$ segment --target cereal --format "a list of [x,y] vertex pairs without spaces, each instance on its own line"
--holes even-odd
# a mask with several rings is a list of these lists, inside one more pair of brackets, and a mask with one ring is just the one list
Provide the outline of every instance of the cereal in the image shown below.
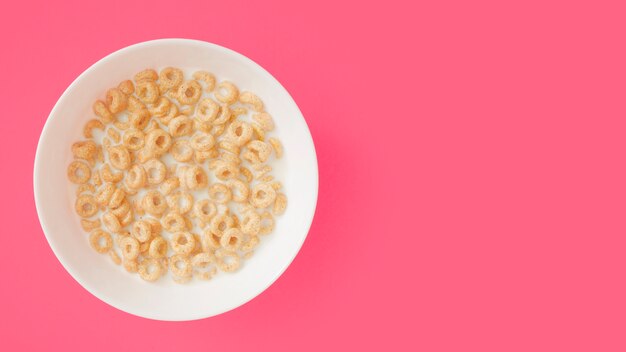
[[239,169],[235,163],[218,162],[215,166],[214,172],[216,177],[221,180],[224,181],[235,178],[239,175]]
[[224,248],[220,248],[215,251],[215,255],[218,265],[220,269],[226,272],[231,272],[235,271],[239,268],[240,264],[240,259],[238,254],[234,251],[230,251]]
[[287,205],[287,198],[285,194],[281,193],[277,193],[276,199],[273,206],[272,211],[273,214],[279,216],[277,215],[281,215],[285,212]]
[[120,170],[124,170],[129,169],[131,165],[130,155],[127,149],[120,145],[121,146],[113,146],[108,149],[109,158],[112,166]]
[[238,228],[234,227],[230,228],[224,232],[220,240],[220,243],[222,247],[232,251],[238,250],[241,245],[243,241],[243,234]]
[[196,166],[192,166],[185,171],[184,177],[186,186],[190,189],[195,190],[199,189],[204,188],[208,185],[208,178],[205,172],[202,167]]
[[98,219],[95,220],[81,219],[81,227],[87,232],[88,232],[95,229],[100,227],[101,225],[101,221]]
[[268,159],[270,155],[272,150],[270,146],[266,143],[261,141],[255,140],[253,140],[246,145],[247,149],[253,153],[257,155],[256,156],[260,162],[266,162]]
[[224,184],[220,183],[215,183],[210,186],[208,191],[210,199],[218,203],[223,204],[227,204],[232,198],[232,194],[230,188]]
[[135,112],[141,110],[145,110],[146,108],[145,104],[135,96],[129,96],[128,99],[127,106],[127,110],[130,112]]
[[87,218],[95,215],[98,211],[98,205],[94,196],[90,195],[80,195],[77,199],[75,203],[75,210],[78,215],[83,218]]
[[192,81],[187,81],[181,84],[178,89],[177,94],[177,98],[180,103],[185,105],[189,105],[197,103],[200,98],[202,94],[202,87],[196,80],[190,80]]
[[172,136],[164,130],[158,128],[150,131],[146,134],[146,138],[145,143],[146,147],[150,149],[157,155],[161,155],[165,153],[169,150],[172,145]]
[[116,173],[112,171],[109,164],[105,163],[102,167],[101,171],[102,173],[102,178],[104,182],[111,183],[116,183],[122,180],[124,176],[125,175],[121,172]]
[[169,269],[175,276],[180,277],[186,277],[192,275],[192,265],[190,261],[186,256],[179,254],[170,257],[169,263]]
[[239,101],[242,103],[247,104],[252,106],[254,110],[258,112],[262,112],[264,109],[264,105],[261,99],[253,93],[246,91],[240,93],[239,97]]
[[283,154],[283,150],[282,145],[279,140],[273,137],[270,137],[268,140],[274,151],[275,152],[276,158],[281,158]]
[[102,218],[104,225],[109,231],[113,232],[117,232],[121,230],[122,226],[119,219],[113,213],[109,212],[108,212],[104,214]]
[[174,177],[167,179],[159,186],[159,191],[163,194],[167,196],[168,195],[173,191],[179,187],[180,183],[178,178]]
[[122,252],[122,256],[126,259],[131,260],[136,259],[139,255],[139,243],[134,237],[128,236],[124,236],[120,241],[119,246]]
[[123,263],[125,270],[130,273],[137,273],[138,269],[138,264],[136,260],[124,260]]
[[212,91],[215,87],[216,80],[214,75],[208,72],[204,71],[198,71],[193,74],[194,79],[205,83],[207,87],[206,89],[208,92]]
[[129,187],[133,189],[137,189],[141,188],[145,185],[147,177],[145,169],[140,165],[134,164],[130,169],[127,174],[127,176],[125,180],[125,184]]
[[130,80],[124,80],[126,81],[122,81],[118,86],[118,89],[123,93],[128,96],[134,93],[134,85],[132,81]]
[[126,149],[130,151],[136,151],[140,149],[144,146],[145,142],[145,137],[144,133],[140,130],[132,128],[134,129],[129,129],[124,132],[123,137],[123,144]]
[[136,82],[145,81],[145,80],[150,81],[155,81],[158,79],[158,75],[155,70],[151,69],[146,69],[135,74],[134,79]]
[[198,133],[191,138],[190,144],[193,149],[199,151],[207,151],[214,147],[215,142],[214,137],[210,134]]
[[181,162],[185,162],[190,161],[194,154],[194,149],[192,148],[187,140],[177,139],[173,144],[171,148],[171,153],[175,160]]
[[95,115],[98,116],[103,123],[109,123],[114,121],[115,120],[115,116],[111,112],[103,101],[99,100],[93,104],[92,108]]
[[261,112],[263,113],[254,114],[252,115],[252,119],[259,124],[263,131],[267,132],[268,131],[272,131],[275,127],[272,116],[265,112]]
[[244,234],[251,235],[255,235],[259,234],[261,227],[261,216],[257,212],[253,211],[247,211],[244,215],[241,224],[241,228]]
[[142,220],[139,220],[133,223],[131,231],[131,235],[136,238],[139,242],[143,243],[147,242],[151,239],[152,235],[152,225],[146,221]]
[[195,237],[188,232],[178,232],[173,235],[171,239],[171,247],[173,251],[179,254],[187,255],[192,252],[195,246]]
[[93,141],[89,140],[87,141],[83,141],[74,143],[71,148],[73,156],[78,159],[81,159],[89,161],[94,161],[96,157],[97,153],[97,144]]
[[163,214],[167,208],[167,204],[165,199],[162,194],[155,190],[152,190],[147,192],[144,196],[142,203],[143,209],[149,214],[155,216],[159,216]]
[[223,128],[221,133],[217,133],[213,132],[214,135],[218,135],[222,133],[226,126],[224,124],[231,119],[231,112],[230,108],[226,105],[220,105],[218,115],[213,122],[214,125],[224,125],[220,128]]
[[89,241],[91,246],[97,252],[101,254],[107,253],[111,248],[113,243],[110,234],[100,229],[96,229],[91,233]]
[[164,216],[162,222],[163,222],[163,226],[167,231],[172,232],[180,232],[186,230],[186,224],[185,220],[182,215],[175,212],[171,212]]
[[148,254],[153,258],[163,258],[167,256],[168,246],[168,244],[166,240],[161,237],[155,237],[150,243]]
[[116,114],[121,112],[126,109],[127,103],[127,95],[117,88],[112,88],[107,91],[106,96],[106,101],[108,109],[111,113]]
[[188,117],[184,115],[179,115],[172,119],[168,124],[168,130],[172,137],[177,137],[190,135],[193,131],[193,121]]
[[167,89],[173,88],[179,86],[182,82],[184,77],[183,73],[180,69],[171,67],[166,67],[160,71],[159,76],[159,81],[162,86]]
[[163,272],[163,268],[158,260],[150,258],[149,259],[145,259],[139,264],[138,271],[142,279],[150,282],[155,281],[160,278]]
[[93,138],[93,130],[95,129],[99,129],[104,131],[105,127],[103,123],[100,120],[94,119],[88,121],[85,125],[83,130],[83,134],[85,138]]
[[114,250],[110,250],[109,253],[109,255],[111,259],[116,265],[120,265],[122,262],[121,258],[119,256]]
[[217,213],[217,209],[214,203],[213,203],[207,199],[202,200],[198,201],[194,204],[193,211],[194,215],[202,221],[206,223],[210,221]]
[[251,125],[243,121],[237,120],[230,124],[227,130],[227,138],[232,141],[238,146],[244,145],[252,139],[253,131]]
[[166,167],[164,163],[157,159],[151,159],[144,163],[144,168],[147,177],[147,181],[149,185],[156,185],[162,183],[166,177],[167,171]]
[[265,208],[271,205],[275,201],[276,197],[276,190],[269,184],[265,183],[261,183],[253,187],[250,196],[250,202],[254,207],[259,208]]
[[69,179],[72,183],[79,184],[83,184],[89,181],[91,174],[91,170],[88,165],[83,162],[79,161],[73,161],[68,167],[67,174]]
[[273,232],[274,224],[274,220],[272,216],[269,212],[264,212],[261,216],[261,222],[259,234],[264,235],[271,233],[272,230]]
[[171,103],[170,100],[164,97],[160,97],[153,107],[150,108],[149,111],[153,116],[159,117],[163,117],[167,115],[170,110]]
[[213,256],[209,253],[204,252],[204,253],[195,254],[191,260],[191,266],[195,269],[194,274],[198,278],[202,280],[209,280],[217,274],[217,269],[215,265],[215,260]]
[[176,192],[166,197],[167,202],[168,206],[171,210],[180,214],[184,214],[188,212],[192,209],[193,205],[193,197],[191,194],[184,192]]
[[130,113],[129,119],[130,125],[135,128],[140,130],[144,130],[148,125],[151,116],[149,111],[145,108],[141,108],[134,111]]
[[220,112],[220,106],[216,102],[209,98],[205,98],[199,102],[196,112],[196,117],[199,121],[211,124],[217,117]]
[[211,219],[210,226],[211,232],[215,234],[216,236],[221,237],[226,230],[233,227],[234,223],[232,218],[225,214],[220,214],[215,216]]
[[228,81],[222,81],[217,87],[217,91],[214,96],[221,102],[226,104],[230,104],[234,103],[237,99],[239,94],[239,90],[232,82]]

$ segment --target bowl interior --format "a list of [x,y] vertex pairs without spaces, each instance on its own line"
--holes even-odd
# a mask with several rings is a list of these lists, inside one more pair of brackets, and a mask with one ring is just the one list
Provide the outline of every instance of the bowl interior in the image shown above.
[[[71,275],[90,292],[112,306],[135,315],[162,320],[187,320],[208,317],[230,310],[248,301],[260,293],[279,277],[296,255],[308,232],[315,209],[318,185],[317,161],[311,136],[300,111],[285,89],[268,73],[255,63],[240,54],[216,45],[192,40],[169,39],[141,43],[113,53],[92,66],[76,79],[59,100],[50,115],[40,138],[35,163],[34,181],[36,204],[41,224],[50,245],[58,258]],[[70,148],[74,141],[81,140],[84,123],[94,116],[90,108],[94,100],[103,98],[106,90],[146,68],[159,69],[166,66],[180,67],[187,73],[202,69],[214,73],[219,80],[232,80],[240,89],[254,91],[263,99],[267,110],[274,118],[277,128],[271,133],[282,141],[285,150],[283,158],[273,162],[274,174],[282,183],[289,200],[287,211],[276,219],[275,231],[263,238],[253,257],[243,262],[241,270],[231,274],[221,273],[208,282],[193,281],[185,285],[174,284],[170,278],[148,283],[115,265],[107,255],[99,255],[89,247],[88,236],[80,227],[79,218],[74,212],[75,188],[66,178],[66,169],[72,158]]]

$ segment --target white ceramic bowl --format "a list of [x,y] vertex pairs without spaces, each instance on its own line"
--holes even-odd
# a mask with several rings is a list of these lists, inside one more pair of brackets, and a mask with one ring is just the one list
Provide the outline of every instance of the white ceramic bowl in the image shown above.
[[[40,137],[34,167],[34,191],[37,211],[43,230],[54,253],[65,268],[84,288],[103,301],[121,310],[135,315],[158,320],[190,320],[210,317],[238,307],[255,297],[271,285],[287,268],[298,252],[306,237],[313,218],[317,200],[318,186],[317,160],[312,139],[305,121],[295,102],[281,84],[259,65],[242,55],[218,45],[200,41],[180,39],[163,39],[136,44],[113,53],[99,61],[84,72],[67,88],[52,110]],[[78,216],[74,213],[75,189],[67,180],[66,169],[72,158],[70,148],[73,142],[81,139],[84,122],[93,117],[91,106],[94,100],[103,97],[106,90],[139,71],[149,67],[158,69],[166,66],[180,67],[186,72],[203,69],[213,72],[219,80],[227,79],[236,83],[241,89],[256,92],[262,97],[277,126],[273,133],[282,141],[285,151],[284,156],[274,164],[274,174],[282,182],[289,201],[287,211],[277,219],[275,231],[263,238],[253,257],[246,261],[240,270],[232,274],[220,273],[209,282],[196,281],[183,285],[176,284],[168,277],[153,283],[144,282],[138,275],[127,274],[121,266],[116,266],[107,255],[100,255],[90,248],[87,234],[81,229]]]

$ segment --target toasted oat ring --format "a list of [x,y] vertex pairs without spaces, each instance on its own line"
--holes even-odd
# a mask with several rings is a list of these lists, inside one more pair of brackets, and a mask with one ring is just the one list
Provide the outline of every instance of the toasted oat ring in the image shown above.
[[130,273],[136,273],[138,270],[138,264],[136,260],[124,260],[123,263],[123,265],[126,271]]
[[249,188],[247,184],[238,179],[231,179],[227,181],[227,183],[231,190],[232,198],[235,202],[243,202],[247,200],[249,193]]
[[200,121],[206,123],[212,123],[217,117],[220,111],[220,105],[216,103],[216,102],[209,98],[204,98],[198,103],[195,117]]
[[185,231],[187,226],[185,220],[183,216],[175,212],[170,212],[162,218],[163,226],[167,231],[172,232],[178,232]]
[[133,237],[129,236],[125,236],[120,240],[119,245],[123,257],[130,260],[134,259],[138,257],[140,252],[139,249],[139,242]]
[[142,201],[142,205],[146,212],[154,216],[158,216],[164,213],[167,208],[167,204],[165,199],[161,193],[155,190],[149,190],[144,196]]
[[145,185],[146,181],[146,173],[144,168],[140,165],[134,164],[130,169],[126,178],[125,182],[128,187],[133,189],[137,189],[141,188]]
[[278,193],[272,209],[272,213],[275,215],[281,215],[285,212],[287,205],[287,199],[286,195],[282,193]]
[[100,227],[101,223],[102,222],[98,219],[95,220],[81,219],[81,227],[87,232],[88,232],[97,228]]
[[250,197],[250,202],[254,207],[259,208],[265,208],[271,205],[275,201],[276,197],[276,190],[269,184],[265,183],[261,183],[253,187]]
[[98,100],[93,104],[92,109],[96,116],[98,116],[103,123],[109,123],[115,121],[115,116],[109,110],[104,102],[100,100]]
[[272,232],[275,224],[273,216],[268,212],[265,212],[261,214],[261,221],[259,234],[264,235],[268,234]]
[[210,228],[208,228],[204,230],[203,237],[201,238],[201,242],[202,250],[206,252],[209,252],[218,248],[220,248],[220,237],[214,233],[212,231]]
[[121,221],[124,227],[125,225],[123,219],[130,211],[130,203],[125,198],[118,207],[110,209],[112,210],[110,211],[117,216]]
[[157,219],[151,218],[147,218],[147,217],[143,219],[143,220],[149,223],[151,227],[151,231],[154,237],[155,236],[159,236],[161,233],[162,227],[160,223]]
[[166,179],[159,187],[160,192],[166,196],[170,194],[173,190],[177,189],[180,185],[180,183],[179,178],[175,177],[171,177],[171,178]]
[[162,258],[167,256],[168,246],[168,244],[166,240],[161,237],[155,237],[150,243],[148,254],[153,258]]
[[255,122],[251,124],[253,130],[255,135],[256,135],[256,139],[260,140],[261,141],[265,141],[265,131],[261,128],[259,124]]
[[229,229],[225,231],[220,239],[220,243],[222,247],[229,250],[234,251],[238,250],[242,244],[244,240],[244,236],[242,232],[238,228],[234,227]]
[[134,111],[129,115],[129,121],[132,126],[137,129],[141,130],[145,129],[149,122],[151,117],[150,112],[146,108],[142,108]]
[[106,101],[110,112],[114,114],[121,112],[126,109],[127,103],[127,96],[120,89],[116,88],[112,88],[107,91],[106,96]]
[[[217,268],[215,266],[215,260],[213,256],[209,253],[198,253],[191,259],[191,263],[194,268],[199,269],[203,269],[205,270],[196,272],[199,279],[204,280],[208,280],[212,278],[217,272]],[[213,266],[210,265],[213,264]]]
[[67,174],[69,179],[72,183],[79,184],[83,184],[89,181],[91,177],[91,170],[87,164],[83,162],[79,161],[73,161],[68,167]]
[[[230,108],[226,105],[222,104],[224,105],[220,105],[218,116],[213,120],[213,125],[223,125],[230,120],[231,116],[231,112]],[[213,133],[211,134],[218,135],[222,133],[220,133]],[[225,126],[220,127],[225,129]]]
[[[240,264],[240,259],[238,253],[234,251],[230,251],[224,248],[220,248],[215,251],[215,256],[217,261],[218,267],[222,270],[226,272],[234,272],[239,268]],[[230,258],[229,262],[226,261]]]
[[259,161],[262,162],[266,162],[268,159],[270,155],[272,150],[270,146],[266,143],[261,141],[255,140],[249,142],[246,146],[247,147],[249,151],[253,152],[257,156]]
[[165,97],[160,97],[156,104],[151,108],[149,110],[151,114],[157,117],[161,118],[167,115],[170,110],[171,103],[170,100]]
[[111,259],[116,265],[120,265],[122,262],[121,258],[119,256],[115,251],[111,250],[109,251],[109,255]]
[[104,214],[102,218],[104,226],[110,231],[113,232],[117,232],[121,230],[122,226],[119,220],[115,215],[110,212],[108,212]]
[[180,277],[189,277],[192,273],[192,266],[190,261],[185,255],[177,254],[169,257],[169,268],[173,275]]
[[143,147],[145,143],[144,139],[146,135],[140,130],[136,129],[132,128],[134,129],[129,129],[125,131],[123,137],[122,136],[123,141],[123,145],[129,150],[133,151],[137,151]]
[[143,103],[150,104],[154,103],[158,100],[160,95],[158,85],[153,81],[145,80],[137,83],[135,87],[135,93],[137,96]]
[[118,89],[123,93],[128,96],[134,93],[134,85],[132,81],[130,80],[124,80],[126,81],[122,81],[118,86]]
[[257,122],[264,131],[270,131],[274,129],[275,127],[272,116],[265,112],[261,112],[263,113],[254,114],[252,115],[252,119]]
[[139,265],[138,272],[143,280],[151,282],[158,280],[163,273],[163,269],[160,262],[153,258],[148,259],[144,259]]
[[231,104],[233,103],[238,99],[239,91],[235,84],[229,81],[223,81],[217,86],[217,90],[215,93],[215,97],[221,102],[227,104]]
[[131,167],[131,162],[130,155],[127,149],[120,145],[116,146],[108,147],[109,158],[112,166],[120,170],[125,170]]
[[192,148],[198,151],[207,151],[211,149],[215,144],[215,140],[213,136],[209,134],[198,133],[191,138],[190,144]]
[[221,237],[226,230],[233,227],[235,221],[231,217],[225,214],[220,214],[215,216],[211,219],[210,226],[211,232],[215,234],[217,237]]
[[252,182],[253,178],[253,174],[252,173],[248,168],[241,166],[239,170],[240,171],[240,175],[242,175],[248,183]]
[[122,180],[124,176],[125,175],[121,172],[116,173],[112,171],[108,163],[105,163],[102,167],[102,178],[104,182],[111,183],[116,183]]
[[169,150],[172,145],[173,140],[171,135],[165,131],[159,128],[156,128],[147,133],[145,143],[147,147],[153,150],[155,154],[160,155],[164,154]]
[[254,249],[260,242],[260,240],[258,236],[255,235],[253,236],[248,237],[247,241],[242,244],[241,249],[243,251],[250,251]]
[[159,80],[162,86],[168,89],[179,86],[183,82],[184,76],[182,70],[172,67],[166,67],[160,71],[159,76]]
[[259,234],[261,226],[261,216],[257,212],[253,211],[247,211],[243,216],[241,223],[241,228],[242,232],[248,235],[255,235]]
[[139,221],[134,222],[131,229],[131,235],[136,238],[139,242],[144,243],[148,242],[153,236],[152,231],[152,225],[146,221],[142,220],[137,220]]
[[257,154],[249,150],[247,150],[242,153],[242,159],[254,165],[255,164],[257,164],[261,162],[259,159]]
[[134,75],[134,80],[137,82],[146,80],[151,81],[156,81],[159,77],[156,71],[152,69],[146,69],[142,71],[141,71]]
[[110,183],[107,183],[98,190],[95,195],[95,198],[98,204],[104,205],[108,204],[115,190],[116,189],[114,185]]
[[111,209],[115,209],[121,206],[123,202],[126,198],[126,194],[124,190],[120,188],[117,188],[113,193],[110,198],[108,202],[108,205]]
[[75,205],[75,209],[77,213],[80,217],[86,218],[90,217],[94,215],[98,212],[98,205],[94,196],[84,194],[79,196],[76,200]]
[[225,124],[216,125],[212,126],[208,133],[212,134],[215,138],[216,138],[222,135],[226,129],[226,124],[224,123]]
[[236,144],[235,143],[228,140],[222,140],[218,143],[218,147],[223,150],[227,151],[235,155],[239,155],[240,151],[240,147]]
[[185,175],[185,183],[189,189],[195,190],[207,187],[208,183],[208,178],[203,168],[196,166],[192,166],[186,170]]
[[239,170],[238,166],[232,163],[220,162],[216,164],[215,172],[215,176],[219,179],[224,181],[230,179],[236,178],[239,174]]
[[183,83],[178,87],[177,94],[177,98],[180,103],[186,105],[191,105],[196,103],[200,98],[202,94],[202,86],[198,82],[194,80],[190,80]]
[[164,163],[157,159],[151,159],[144,163],[144,169],[146,172],[148,184],[155,185],[159,184],[164,181],[167,173],[167,169]]
[[100,120],[96,119],[93,119],[88,121],[85,125],[83,130],[83,134],[85,138],[93,138],[93,130],[95,129],[99,129],[103,131],[104,131],[105,126],[104,125]]
[[171,238],[171,243],[170,247],[172,248],[175,253],[180,254],[187,255],[191,253],[195,247],[196,243],[195,242],[195,237],[191,233],[187,232],[176,232]]
[[113,243],[110,234],[100,229],[96,229],[91,233],[89,241],[92,248],[101,254],[107,253],[111,248]]
[[253,134],[253,130],[250,124],[240,120],[237,120],[232,122],[229,126],[227,130],[227,134],[228,138],[236,144],[236,145],[241,146],[249,142]]
[[264,106],[263,102],[258,96],[253,93],[246,91],[239,93],[239,101],[242,103],[247,104],[253,107],[254,110],[258,112],[262,112],[264,110]]
[[81,141],[73,143],[71,147],[72,153],[75,158],[90,161],[94,161],[97,155],[98,150],[97,145],[94,141],[89,140],[85,141]]
[[202,200],[198,201],[194,204],[194,215],[203,222],[208,223],[217,213],[217,209],[214,203],[210,202],[207,198]]
[[220,183],[215,183],[210,186],[208,191],[209,195],[209,198],[218,203],[223,204],[227,204],[232,198],[232,196],[230,188],[224,184]]
[[281,143],[278,139],[271,137],[268,140],[274,151],[276,156],[276,158],[281,158],[283,154],[283,148]]
[[223,162],[232,164],[236,166],[237,167],[241,164],[241,160],[237,155],[227,152],[221,152],[220,154],[219,152],[219,157]]
[[213,90],[215,87],[215,76],[212,74],[206,71],[198,71],[193,74],[193,78],[198,81],[205,82],[207,86],[206,90],[209,92]]
[[86,184],[80,184],[77,189],[76,194],[77,196],[85,192],[95,193],[95,187],[94,185],[89,183],[84,183]]
[[168,124],[168,130],[172,137],[178,137],[186,135],[190,135],[193,131],[193,121],[188,117],[184,115],[179,115],[171,120]]
[[127,108],[127,110],[132,113],[141,110],[145,110],[147,109],[145,104],[135,96],[132,95],[128,97]]
[[171,210],[180,214],[184,214],[191,210],[193,206],[193,197],[190,193],[182,192],[177,192],[166,197],[168,205]]
[[170,151],[174,159],[180,162],[186,162],[190,160],[193,156],[194,151],[187,140],[178,139],[174,141]]

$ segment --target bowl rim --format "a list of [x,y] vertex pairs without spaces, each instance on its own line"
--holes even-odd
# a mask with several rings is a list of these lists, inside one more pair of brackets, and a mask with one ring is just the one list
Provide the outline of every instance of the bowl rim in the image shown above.
[[[233,50],[220,45],[200,40],[181,38],[164,38],[141,42],[124,47],[109,54],[94,63],[81,73],[64,91],[58,99],[49,114],[43,127],[38,140],[34,162],[33,174],[34,200],[39,222],[45,237],[56,258],[75,281],[91,294],[106,304],[126,313],[148,319],[163,321],[189,321],[203,319],[219,315],[244,305],[268,289],[287,269],[300,251],[309,233],[317,208],[319,185],[319,173],[317,155],[311,132],[300,109],[289,92],[278,80],[259,64],[246,56]],[[127,51],[149,46],[165,44],[175,43],[199,45],[223,52],[230,55],[238,56],[248,65],[255,67],[261,74],[284,90],[289,100],[295,107],[299,115],[299,119],[308,133],[308,138],[304,143],[309,143],[313,154],[313,167],[315,171],[314,180],[314,189],[310,190],[314,193],[315,203],[311,209],[311,213],[305,215],[309,220],[305,227],[306,231],[293,254],[263,287],[246,300],[225,306],[214,314],[194,313],[179,318],[168,316],[162,318],[159,314],[151,315],[134,312],[118,304],[111,303],[104,294],[96,289],[87,282],[80,280],[71,266],[66,263],[62,256],[60,256],[55,244],[50,235],[42,214],[44,213],[39,195],[42,191],[39,179],[42,172],[40,168],[42,141],[47,134],[56,116],[56,112],[60,103],[72,89],[88,76],[90,72],[100,65]]]

